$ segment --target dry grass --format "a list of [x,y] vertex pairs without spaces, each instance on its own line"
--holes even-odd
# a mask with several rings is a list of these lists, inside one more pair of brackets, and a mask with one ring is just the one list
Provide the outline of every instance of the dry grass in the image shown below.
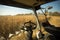
[[[36,23],[36,20],[34,15],[26,15],[20,16],[22,15],[18,16],[0,16],[0,27],[4,27],[2,28],[0,28],[0,31],[5,31],[4,28],[7,28],[8,31],[10,31],[9,27],[10,29],[12,26],[15,31],[14,26],[17,26],[18,24],[18,26],[22,24],[27,21],[31,20],[31,21]],[[51,19],[50,17],[49,21],[52,25],[56,25],[54,26],[60,27],[60,16],[51,16]],[[23,32],[21,36],[17,35],[12,38],[11,40],[25,40],[25,34]],[[45,18],[42,14],[40,17],[39,15],[39,20],[42,22],[46,21],[45,20]],[[34,31],[33,34],[33,38],[35,37],[38,30],[36,29],[34,30],[32,31]],[[47,34],[47,32],[43,29],[45,28],[41,29],[45,32],[42,33]],[[2,29],[4,30],[1,30]],[[36,39],[34,39],[34,40],[35,40]]]

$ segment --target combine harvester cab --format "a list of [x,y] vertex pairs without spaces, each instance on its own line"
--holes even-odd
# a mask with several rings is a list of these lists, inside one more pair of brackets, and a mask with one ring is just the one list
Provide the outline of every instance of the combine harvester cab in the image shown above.
[[[43,34],[41,30],[41,25],[45,28],[46,31],[55,36],[56,40],[58,40],[59,40],[60,34],[59,36],[60,32],[60,29],[55,27],[56,26],[51,25],[48,21],[47,18],[46,18],[46,22],[45,22],[41,24],[39,20],[38,17],[38,15],[36,11],[40,9],[42,9],[40,6],[47,3],[55,1],[58,1],[56,0],[0,0],[0,4],[3,5],[11,6],[16,7],[23,8],[31,10],[33,10],[35,14],[37,23],[38,25],[39,23],[38,27],[39,27],[41,39],[45,40],[44,39],[43,37],[45,37],[41,34]],[[46,14],[44,12],[45,18],[46,16]],[[50,40],[55,40],[53,38]],[[49,9],[52,7],[48,8]],[[43,9],[44,9],[45,8],[43,8]],[[57,39],[57,38],[58,38],[58,39]]]

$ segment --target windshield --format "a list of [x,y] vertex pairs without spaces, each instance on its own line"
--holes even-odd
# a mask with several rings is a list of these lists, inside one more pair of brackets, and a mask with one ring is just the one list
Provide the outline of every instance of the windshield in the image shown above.
[[32,13],[32,11],[27,9],[20,8],[8,6],[4,5],[0,5],[0,15],[14,15],[21,14],[25,14]]
[[[48,3],[40,6],[42,7],[40,8],[45,8],[45,10],[48,6],[52,6],[53,8],[47,11],[50,12],[60,12],[60,1],[55,1],[53,2]],[[41,11],[39,10],[37,11],[41,13]],[[44,10],[43,9],[43,11],[44,11]]]
[[[24,14],[31,14],[29,13],[33,14],[33,11],[31,10],[20,8],[14,7],[3,5],[0,4],[0,15],[11,15]],[[59,6],[60,2],[60,1],[56,1],[48,3],[40,6],[43,8],[47,8],[47,6],[53,6],[53,8],[48,11],[51,12],[60,12],[60,4]],[[42,13],[41,10],[36,11],[39,13]]]

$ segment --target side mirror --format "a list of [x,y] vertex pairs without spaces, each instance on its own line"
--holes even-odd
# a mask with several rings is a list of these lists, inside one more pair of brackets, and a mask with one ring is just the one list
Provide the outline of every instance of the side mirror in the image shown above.
[[53,8],[54,7],[50,6],[47,8],[48,10]]

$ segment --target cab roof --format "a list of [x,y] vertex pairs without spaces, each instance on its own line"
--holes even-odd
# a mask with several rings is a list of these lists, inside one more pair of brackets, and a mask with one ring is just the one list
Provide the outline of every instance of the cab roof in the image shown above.
[[5,5],[17,7],[29,9],[35,8],[38,9],[41,7],[39,6],[53,1],[57,1],[55,0],[0,0],[0,4]]

